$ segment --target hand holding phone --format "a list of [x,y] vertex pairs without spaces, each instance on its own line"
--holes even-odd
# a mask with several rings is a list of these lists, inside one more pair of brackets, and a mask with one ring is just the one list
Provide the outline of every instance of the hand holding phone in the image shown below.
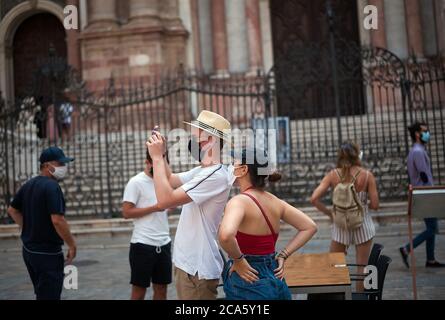
[[[159,135],[164,143],[165,145],[165,151],[163,156],[166,157],[167,151],[167,146],[165,137],[161,135],[160,131],[160,127],[161,126],[157,125],[152,129],[151,136],[155,136]],[[150,137],[149,138],[150,140]]]
[[157,135],[155,134],[160,133],[160,128],[157,124],[152,130],[152,135]]

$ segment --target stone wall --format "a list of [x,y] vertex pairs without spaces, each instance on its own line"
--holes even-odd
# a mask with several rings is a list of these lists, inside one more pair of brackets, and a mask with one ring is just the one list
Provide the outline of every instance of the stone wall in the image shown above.
[[[116,0],[92,0],[87,2],[88,6],[88,23],[80,36],[82,55],[82,66],[83,78],[92,90],[102,87],[107,80],[112,76],[119,82],[137,81],[146,77],[160,72],[164,69],[170,69],[186,62],[186,42],[188,34],[179,18],[178,0],[132,0],[128,1],[128,20],[118,16]],[[120,7],[120,12],[125,11]]]

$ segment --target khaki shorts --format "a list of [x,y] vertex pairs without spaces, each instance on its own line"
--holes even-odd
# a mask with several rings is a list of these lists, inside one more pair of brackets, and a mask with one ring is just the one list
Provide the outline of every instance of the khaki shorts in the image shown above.
[[175,267],[175,283],[177,292],[177,296],[179,300],[216,300],[217,296],[217,287],[219,283],[219,279],[205,280],[206,279],[199,280],[198,275],[193,276],[188,274],[179,268]]

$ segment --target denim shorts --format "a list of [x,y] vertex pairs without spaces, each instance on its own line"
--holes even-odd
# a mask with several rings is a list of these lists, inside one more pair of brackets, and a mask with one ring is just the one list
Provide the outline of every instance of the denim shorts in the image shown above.
[[291,294],[284,279],[280,280],[274,276],[274,271],[278,266],[277,262],[275,259],[275,254],[270,255],[256,256],[245,255],[245,257],[251,267],[258,271],[258,278],[260,279],[253,283],[249,283],[245,281],[235,272],[229,275],[229,271],[234,262],[231,259],[227,264],[223,272],[224,290],[227,300],[291,300]]

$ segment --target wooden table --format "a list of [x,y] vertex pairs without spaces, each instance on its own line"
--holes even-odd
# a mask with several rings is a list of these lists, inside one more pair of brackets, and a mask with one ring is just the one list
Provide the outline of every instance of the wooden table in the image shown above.
[[346,258],[344,253],[325,253],[321,254],[297,254],[288,258],[285,265],[285,278],[291,292],[295,294],[328,293],[343,293],[346,300],[351,300],[351,281],[348,267],[346,267]]

